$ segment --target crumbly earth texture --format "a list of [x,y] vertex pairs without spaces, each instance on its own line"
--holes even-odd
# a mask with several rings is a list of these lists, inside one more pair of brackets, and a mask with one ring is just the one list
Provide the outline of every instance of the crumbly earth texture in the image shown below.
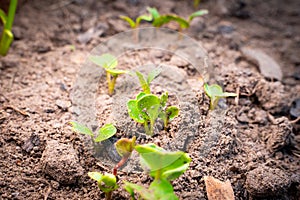
[[[204,17],[196,18],[184,33],[201,43],[206,50],[210,59],[211,68],[210,81],[219,83],[225,91],[239,93],[238,98],[229,98],[220,101],[218,109],[209,111],[209,100],[202,88],[201,74],[196,71],[190,63],[168,52],[149,50],[128,53],[119,58],[120,68],[127,69],[137,68],[150,64],[154,65],[163,64],[169,67],[173,74],[161,76],[154,81],[152,86],[153,92],[160,94],[165,90],[161,85],[167,76],[171,83],[176,74],[180,73],[177,80],[182,80],[182,84],[177,83],[169,89],[170,103],[181,107],[182,112],[164,131],[161,121],[156,124],[156,134],[151,138],[142,134],[143,127],[129,119],[124,118],[126,109],[119,113],[121,118],[116,125],[119,132],[107,142],[113,142],[124,135],[133,136],[127,129],[138,131],[137,143],[154,142],[170,149],[175,146],[184,150],[189,154],[192,160],[188,169],[182,176],[172,182],[176,195],[181,199],[207,199],[204,177],[211,176],[221,181],[230,181],[236,199],[283,199],[298,200],[300,195],[300,123],[289,114],[292,103],[295,99],[300,98],[300,56],[300,23],[299,19],[300,2],[296,0],[285,1],[275,0],[262,1],[254,0],[211,1],[201,1],[199,8],[209,9],[210,13]],[[111,165],[120,158],[112,147],[105,156],[112,163],[106,163],[98,157],[88,139],[72,131],[68,122],[81,115],[71,98],[78,75],[92,49],[115,34],[129,30],[128,24],[119,19],[119,15],[127,15],[134,18],[146,12],[147,6],[156,7],[162,13],[174,13],[186,17],[195,10],[191,1],[155,0],[108,0],[100,1],[86,0],[60,1],[56,0],[42,1],[34,0],[25,2],[20,0],[13,27],[15,39],[7,56],[0,59],[0,199],[105,199],[104,193],[99,190],[96,183],[87,176],[89,171],[111,172]],[[97,82],[91,82],[97,86],[94,94],[96,107],[95,120],[99,126],[118,119],[118,115],[112,115],[116,110],[111,106],[119,102],[107,95],[105,75]],[[244,46],[261,50],[275,60],[281,67],[283,77],[281,82],[263,76],[256,65],[245,58],[240,49]],[[129,194],[122,188],[123,180],[143,185],[149,185],[151,178],[141,170],[137,159],[133,159],[119,174],[118,178],[120,186],[113,195],[113,199],[130,199]],[[115,88],[121,88],[127,76],[120,77]],[[181,91],[188,101],[179,101],[177,91]],[[178,30],[177,23],[170,23],[164,27]],[[189,124],[197,128],[193,133],[184,127]],[[0,0],[0,7],[8,5],[6,0]],[[80,97],[88,100],[93,98],[82,93]],[[141,27],[150,27],[149,23],[142,22]],[[101,146],[97,146],[96,150],[101,153]],[[186,133],[182,138],[180,133]]]

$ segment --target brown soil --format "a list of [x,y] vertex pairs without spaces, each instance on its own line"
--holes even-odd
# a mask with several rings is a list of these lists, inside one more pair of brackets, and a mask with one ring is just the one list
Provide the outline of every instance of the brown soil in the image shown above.
[[[129,54],[120,58],[120,65],[124,68],[137,68],[149,64],[164,63],[174,68],[174,73],[181,82],[164,88],[160,85],[164,80],[159,78],[153,82],[153,90],[159,94],[167,88],[170,94],[171,104],[180,104],[175,91],[182,91],[185,97],[193,93],[188,99],[198,109],[193,115],[189,115],[189,109],[182,104],[182,112],[178,119],[174,120],[167,131],[163,131],[160,125],[156,127],[160,132],[151,138],[138,134],[138,142],[143,143],[147,141],[159,142],[164,146],[175,147],[187,151],[192,159],[189,169],[179,178],[173,182],[175,192],[180,199],[207,199],[204,181],[204,176],[212,176],[223,181],[230,180],[236,199],[300,199],[300,133],[299,123],[289,113],[293,101],[300,97],[299,75],[300,71],[300,20],[300,2],[295,0],[285,1],[231,0],[225,3],[221,0],[202,1],[200,6],[209,10],[210,14],[196,20],[185,33],[200,42],[207,51],[213,68],[210,82],[218,82],[227,92],[239,92],[238,105],[233,97],[221,101],[218,109],[209,112],[209,99],[204,95],[199,78],[202,74],[197,74],[191,65],[167,53],[146,51]],[[80,70],[91,50],[115,34],[129,29],[126,23],[119,19],[118,15],[127,15],[134,17],[146,12],[146,6],[156,6],[162,14],[173,12],[185,17],[196,10],[189,1],[148,1],[144,0],[84,1],[79,0],[61,1],[20,1],[13,28],[15,39],[8,55],[0,59],[0,199],[103,199],[104,195],[97,187],[96,183],[88,178],[87,172],[92,171],[110,172],[109,165],[96,158],[85,138],[73,132],[67,123],[80,115],[71,97],[76,93],[76,83]],[[102,80],[97,83],[96,98],[97,112],[95,116],[96,126],[88,119],[81,118],[95,129],[105,123],[119,119],[117,124],[118,132],[115,138],[124,136],[125,128],[137,133],[142,130],[139,126],[124,117],[126,110],[121,109],[118,116],[112,106],[117,102],[106,94],[106,83]],[[254,64],[245,59],[240,50],[243,46],[259,48],[276,60],[283,70],[283,81],[265,79]],[[125,168],[119,175],[120,185],[123,180],[146,185],[152,180],[146,175],[138,170],[129,170]],[[120,187],[114,194],[114,199],[129,199],[129,195]],[[180,123],[196,123],[197,129],[192,135]],[[125,76],[119,80],[116,90],[120,91],[129,77]],[[82,38],[89,29],[95,33],[90,39]],[[128,95],[132,99],[136,90],[132,90]],[[167,28],[177,29],[177,25],[171,24]],[[108,158],[114,162],[118,160],[117,156]],[[186,86],[191,89],[192,93],[186,93]],[[163,77],[168,77],[167,72],[162,72]],[[143,28],[151,25],[143,22]],[[168,80],[172,81],[174,77],[170,76]]]

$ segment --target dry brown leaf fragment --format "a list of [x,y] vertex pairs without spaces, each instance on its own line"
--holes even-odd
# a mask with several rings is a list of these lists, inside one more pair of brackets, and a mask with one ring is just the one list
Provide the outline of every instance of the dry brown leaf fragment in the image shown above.
[[234,194],[230,181],[228,180],[224,182],[221,181],[211,176],[205,176],[204,179],[206,187],[207,197],[208,195],[208,200],[234,200]]

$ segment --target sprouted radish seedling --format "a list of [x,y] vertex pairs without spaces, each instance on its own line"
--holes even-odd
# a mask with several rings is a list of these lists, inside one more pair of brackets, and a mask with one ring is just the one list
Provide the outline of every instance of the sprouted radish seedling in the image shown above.
[[112,174],[110,173],[103,174],[99,172],[89,172],[88,175],[92,179],[97,181],[99,189],[105,193],[106,199],[106,200],[110,200],[112,197],[112,192],[118,188],[117,181],[117,173],[118,169],[124,165],[130,156],[135,147],[135,145],[136,137],[131,138],[133,139],[122,138],[118,140],[115,144],[115,148],[122,158],[115,166],[112,171]]
[[107,200],[111,200],[112,198],[112,192],[118,188],[117,181],[117,177],[112,174],[109,173],[103,174],[99,172],[88,172],[88,176],[92,179],[98,182],[98,188],[105,193],[105,199]]
[[106,124],[102,127],[99,129],[98,136],[96,137],[92,130],[91,130],[87,127],[83,125],[76,122],[70,122],[70,123],[72,126],[73,131],[81,134],[90,136],[93,142],[94,143],[101,142],[111,137],[116,134],[117,130],[113,124]]
[[0,43],[0,55],[5,56],[7,53],[9,49],[14,37],[12,31],[12,27],[16,10],[18,1],[16,0],[10,0],[10,3],[8,12],[7,16],[5,13],[1,8],[0,11],[0,18],[3,24],[3,26]]
[[166,104],[168,100],[168,94],[167,92],[163,94],[162,94],[160,98],[161,100],[161,106],[162,108],[160,113],[159,116],[162,119],[164,123],[164,128],[166,129],[169,122],[179,115],[179,108],[175,106],[168,106],[167,108]]
[[[145,15],[139,15],[141,16],[137,17],[135,21],[129,17],[127,16],[120,16],[120,18],[127,22],[128,22],[128,23],[132,29],[137,29],[139,27],[140,23],[142,20],[147,21],[152,21],[152,16],[150,15],[151,16]],[[134,34],[134,38],[137,43],[138,41],[138,30],[135,30]]]
[[170,181],[177,178],[186,171],[188,167],[191,160],[187,153],[181,152],[183,151],[171,152],[167,151],[162,148],[157,146],[154,144],[147,144],[143,145],[136,145],[135,150],[139,153],[141,165],[148,171],[150,176],[154,178],[153,182],[150,185],[148,189],[143,186],[126,182],[124,187],[130,194],[132,199],[136,199],[135,192],[138,194],[139,198],[148,200],[159,199],[166,199],[170,200],[174,199],[178,199],[174,192],[173,186],[171,185]]
[[136,76],[138,77],[139,81],[144,93],[149,94],[151,93],[150,87],[150,83],[161,73],[161,69],[157,68],[158,69],[155,69],[148,74],[147,78],[141,73],[137,71],[136,72]]
[[164,122],[164,125],[166,129],[166,127],[169,121],[173,119],[177,116],[179,112],[179,108],[172,106],[166,107],[166,104],[168,99],[168,95],[169,94],[165,93],[159,97],[153,94],[147,94],[144,92],[142,92],[137,95],[136,99],[129,100],[127,104],[129,115],[132,119],[139,123],[142,123],[144,126],[146,134],[151,135],[153,135],[154,130],[154,126],[156,119],[160,117]]
[[216,84],[213,84],[209,86],[206,82],[204,85],[204,90],[206,94],[210,99],[210,109],[213,110],[217,105],[220,98],[232,97],[236,97],[237,95],[236,93],[232,93],[224,92],[223,91],[222,87]]
[[190,27],[190,24],[192,20],[196,17],[199,17],[209,13],[208,12],[207,10],[200,10],[193,13],[187,18],[189,19],[185,19],[179,16],[174,14],[170,14],[160,15],[157,9],[148,7],[147,9],[150,14],[152,15],[153,19],[152,25],[155,27],[160,27],[165,24],[169,23],[170,21],[174,21],[178,23],[180,27],[180,31],[184,29],[186,29]]
[[128,71],[115,69],[118,64],[117,58],[110,54],[104,54],[100,56],[90,56],[89,59],[94,63],[100,66],[105,69],[106,73],[107,80],[108,86],[108,91],[109,95],[112,95],[114,91],[114,86],[115,88],[116,81],[119,75],[121,74],[128,73],[126,72]]

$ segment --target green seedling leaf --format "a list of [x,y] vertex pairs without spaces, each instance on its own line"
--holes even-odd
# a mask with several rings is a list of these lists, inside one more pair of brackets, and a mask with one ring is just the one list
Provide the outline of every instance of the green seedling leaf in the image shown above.
[[180,151],[174,152],[165,151],[165,150],[160,147],[159,147],[154,144],[147,144],[143,145],[138,145],[135,147],[136,151],[140,154],[140,160],[142,165],[150,170],[150,174],[153,178],[158,176],[165,179],[170,180],[172,180],[178,177],[185,172],[191,160],[189,156],[185,153]]
[[194,6],[196,9],[199,5],[201,0],[194,0]]
[[0,10],[0,18],[3,24],[6,24],[7,20],[7,17],[5,13],[1,8]]
[[104,175],[98,172],[88,172],[88,176],[92,179],[96,181],[97,181],[99,189],[104,192],[107,193],[111,192],[118,188],[116,177],[112,174],[104,174]]
[[168,92],[166,92],[162,94],[160,98],[161,99],[161,103],[162,107],[165,107],[168,100]]
[[160,74],[161,70],[162,69],[156,69],[152,70],[149,74],[148,73],[147,80],[144,75],[138,71],[136,71],[136,75],[138,78],[141,86],[144,92],[144,93],[149,94],[151,93],[150,87],[150,83]]
[[120,18],[126,21],[127,23],[128,21],[128,25],[129,24],[131,28],[136,28],[136,24],[130,17],[126,16],[120,16]]
[[97,142],[101,142],[111,137],[116,134],[117,130],[115,126],[112,124],[105,124],[104,126],[99,129],[99,132],[97,138],[93,141]]
[[196,17],[202,16],[206,14],[208,14],[208,10],[200,10],[198,11],[197,11],[191,14],[188,19],[188,22],[190,22]]
[[136,26],[137,28],[142,20],[147,21],[152,21],[152,19],[153,19],[151,15],[150,16],[148,15],[143,15],[139,16],[136,20]]
[[115,77],[121,74],[124,74],[128,72],[125,70],[110,69],[105,70],[111,74],[111,75]]
[[151,125],[152,129],[153,128],[155,120],[156,120],[159,114],[160,108],[160,100],[156,95],[150,94],[148,94],[144,96],[137,101],[137,106],[140,112],[144,118],[149,118]]
[[217,104],[220,98],[230,97],[234,97],[238,95],[235,93],[231,93],[225,92],[224,94],[222,87],[216,84],[214,84],[210,86],[206,83],[204,85],[204,90],[208,97],[210,97],[211,102],[210,103],[210,109],[213,110]]
[[143,186],[137,185],[138,184],[133,184],[128,182],[124,182],[124,188],[130,195],[132,199],[136,199],[134,193],[135,190],[143,200],[152,200],[157,199],[154,193]]
[[178,200],[178,197],[174,194],[174,190],[170,182],[165,179],[161,178],[162,179],[156,180],[156,179],[150,184],[149,191],[152,191],[154,194],[156,198],[155,199],[173,200]]
[[150,84],[162,71],[162,69],[161,68],[157,68],[153,70],[148,74],[147,81],[148,85],[150,85]]
[[88,172],[88,176],[92,179],[98,182],[100,182],[102,180],[103,174],[102,174],[98,172]]
[[91,56],[89,57],[90,61],[91,61],[96,64],[104,68],[105,69],[111,69],[115,68],[118,64],[117,58],[110,54],[104,54],[100,56]]
[[139,110],[137,106],[137,100],[129,100],[127,103],[127,107],[129,115],[133,120],[139,123],[144,123],[145,121],[142,115],[141,115]]
[[150,86],[147,81],[144,77],[143,74],[139,73],[141,72],[136,71],[136,75],[138,78],[141,86],[144,92],[144,93],[149,94],[151,93],[150,88]]
[[123,138],[119,139],[115,144],[115,147],[120,156],[125,157],[131,156],[130,155],[134,149],[136,140],[136,137],[131,138],[133,139]]
[[175,106],[170,106],[166,109],[166,113],[170,122],[172,120],[179,115],[179,108]]
[[94,137],[94,133],[87,127],[76,122],[70,122],[70,123],[72,126],[73,131],[81,134],[88,135],[92,137]]
[[154,21],[160,17],[160,15],[157,9],[155,8],[148,7],[147,9],[148,11],[152,16],[154,20]]

